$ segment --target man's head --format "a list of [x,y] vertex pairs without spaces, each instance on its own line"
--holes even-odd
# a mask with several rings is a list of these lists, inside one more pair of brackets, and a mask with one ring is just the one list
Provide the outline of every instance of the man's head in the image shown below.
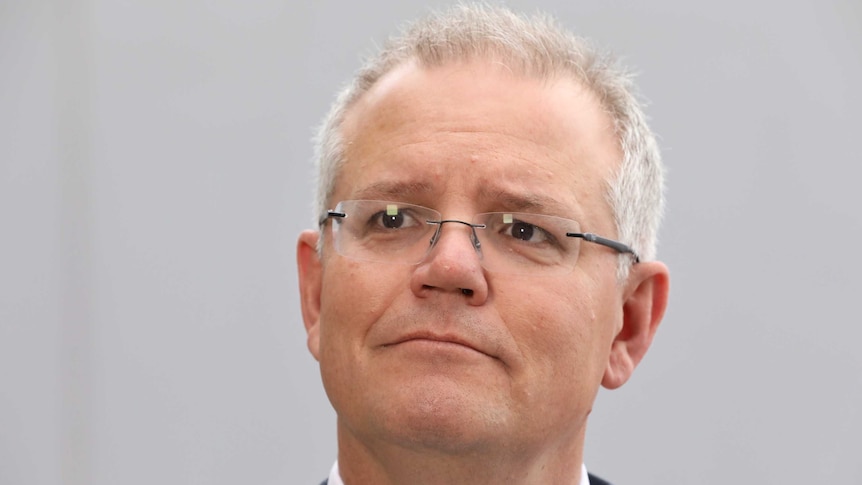
[[[667,269],[652,260],[656,228],[661,210],[661,170],[653,139],[624,77],[582,43],[543,19],[527,20],[494,8],[461,7],[416,25],[368,64],[339,98],[326,121],[319,140],[320,185],[317,210],[322,230],[303,232],[297,248],[303,311],[310,351],[319,360],[325,389],[339,416],[339,453],[342,469],[354,476],[400,476],[396,470],[408,459],[454,477],[480,462],[501,471],[516,466],[526,480],[555,475],[581,458],[585,423],[600,383],[613,389],[626,381],[648,347],[666,306]],[[643,260],[639,263],[612,244],[592,244],[570,234],[594,233],[633,246]]]

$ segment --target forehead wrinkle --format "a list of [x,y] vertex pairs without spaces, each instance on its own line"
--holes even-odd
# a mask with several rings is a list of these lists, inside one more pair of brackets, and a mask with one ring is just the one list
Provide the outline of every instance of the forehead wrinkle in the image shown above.
[[479,196],[481,200],[491,201],[496,204],[505,209],[517,212],[533,212],[566,217],[570,217],[574,209],[564,205],[557,199],[549,196],[536,193],[526,192],[517,192],[493,186],[489,184],[482,184],[479,189]]
[[378,181],[354,191],[352,197],[359,199],[376,199],[398,201],[403,201],[403,199],[411,199],[416,196],[426,194],[432,191],[432,187],[429,183],[421,181],[413,181],[409,182],[401,181]]

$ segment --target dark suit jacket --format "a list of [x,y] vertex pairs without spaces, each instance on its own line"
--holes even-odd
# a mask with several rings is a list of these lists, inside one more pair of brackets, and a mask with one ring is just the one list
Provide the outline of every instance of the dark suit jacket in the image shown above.
[[[606,481],[591,474],[587,474],[589,475],[590,485],[611,485],[610,483]],[[328,485],[328,479],[322,482],[321,485]]]

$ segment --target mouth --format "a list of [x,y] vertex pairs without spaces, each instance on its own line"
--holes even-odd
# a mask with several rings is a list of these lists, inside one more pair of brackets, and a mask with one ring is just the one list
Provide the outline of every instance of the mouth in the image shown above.
[[449,346],[458,347],[485,355],[489,357],[496,358],[479,349],[477,346],[456,335],[442,335],[422,332],[407,335],[383,346],[384,348],[396,346],[404,344],[418,344],[437,348],[441,348]]

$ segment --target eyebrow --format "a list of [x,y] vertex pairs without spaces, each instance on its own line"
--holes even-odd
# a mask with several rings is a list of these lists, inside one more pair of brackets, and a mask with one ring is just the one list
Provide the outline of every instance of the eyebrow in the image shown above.
[[353,196],[358,199],[402,200],[406,197],[409,198],[418,194],[426,194],[432,192],[432,186],[426,182],[410,182],[388,181],[379,181],[371,184],[356,191]]
[[[483,184],[478,191],[479,200],[492,202],[495,206],[494,210],[505,210],[515,212],[531,212],[570,217],[573,210],[557,198],[533,192],[521,192],[505,189],[488,184]],[[392,200],[404,202],[409,202],[435,192],[432,184],[422,181],[378,181],[357,190],[352,194],[352,198],[362,200]]]
[[515,193],[511,191],[487,186],[483,186],[480,190],[480,196],[482,200],[490,200],[500,205],[502,209],[510,210],[516,212],[534,212],[564,214],[570,214],[572,210],[565,207],[560,201],[555,198],[535,193]]

